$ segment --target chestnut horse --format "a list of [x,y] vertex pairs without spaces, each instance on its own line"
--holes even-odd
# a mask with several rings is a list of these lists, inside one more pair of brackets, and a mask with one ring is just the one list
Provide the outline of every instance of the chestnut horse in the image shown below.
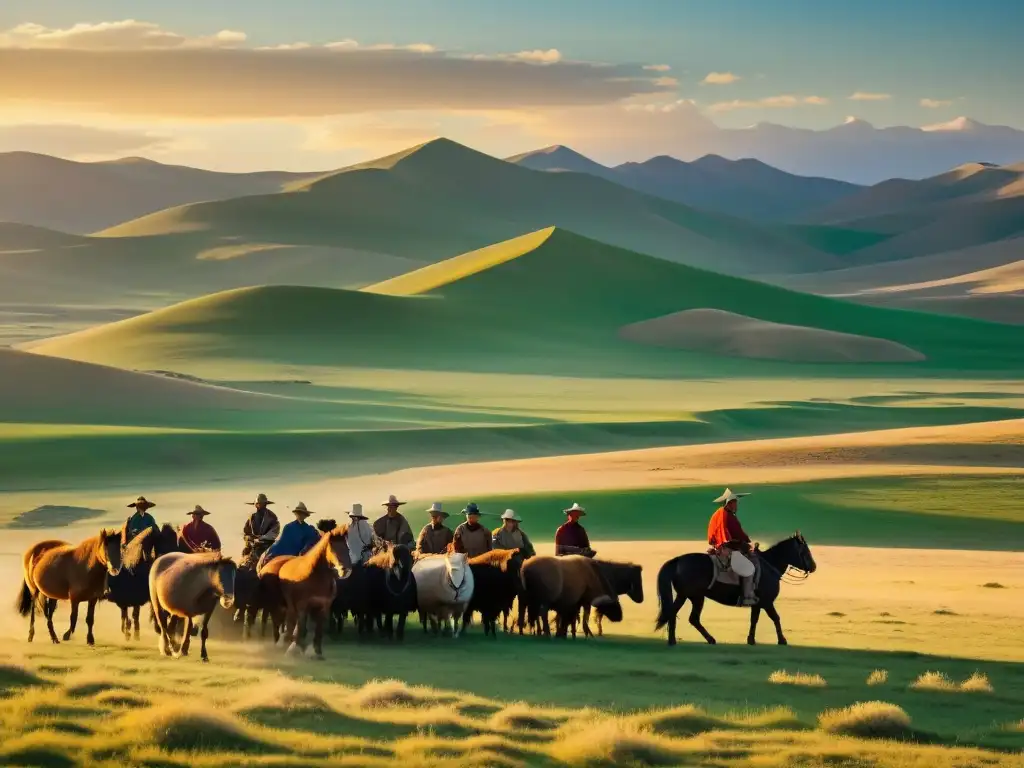
[[36,607],[41,602],[51,640],[55,644],[59,643],[53,624],[53,617],[58,601],[69,601],[71,605],[70,626],[63,636],[64,641],[70,640],[76,628],[79,603],[87,602],[87,645],[95,645],[93,630],[96,603],[104,596],[107,575],[115,576],[120,572],[122,558],[120,532],[105,530],[75,546],[60,540],[47,540],[36,544],[23,554],[23,579],[18,602],[18,611],[21,616],[30,616],[28,642],[34,639]]
[[[183,553],[174,552],[158,557],[150,570],[149,577],[150,597],[160,638],[160,651],[166,656],[188,656],[194,616],[204,616],[201,631],[201,659],[205,662],[209,660],[206,647],[209,622],[218,602],[228,610],[233,606],[236,566],[231,558],[223,557],[219,552]],[[183,621],[185,626],[181,641],[177,648],[173,647],[172,635]]]
[[[352,567],[347,538],[347,525],[322,534],[320,540],[304,554],[296,556],[279,556],[265,563],[259,577],[271,596],[277,589],[286,606],[285,627],[278,643],[282,645],[291,637],[288,654],[312,650],[316,658],[323,659],[322,646],[324,627],[337,592],[337,579],[340,571],[351,573]],[[306,648],[307,616],[311,616],[315,622],[313,644]]]

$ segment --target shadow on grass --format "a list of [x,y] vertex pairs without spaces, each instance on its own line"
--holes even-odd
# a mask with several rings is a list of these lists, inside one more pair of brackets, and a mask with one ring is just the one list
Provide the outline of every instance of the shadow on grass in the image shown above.
[[350,736],[372,740],[391,740],[411,735],[417,731],[416,726],[389,722],[364,719],[350,716],[330,710],[314,709],[296,709],[267,706],[263,706],[240,711],[240,715],[252,723],[276,729],[297,730],[323,735]]

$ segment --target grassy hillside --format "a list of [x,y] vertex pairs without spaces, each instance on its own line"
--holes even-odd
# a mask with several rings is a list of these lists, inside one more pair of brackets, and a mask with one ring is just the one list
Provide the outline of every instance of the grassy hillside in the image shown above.
[[767,372],[812,373],[816,367],[741,360],[644,347],[618,338],[620,327],[690,308],[716,308],[764,320],[892,340],[925,354],[926,361],[909,365],[839,366],[836,371],[1015,371],[1024,365],[1016,329],[981,322],[850,304],[693,268],[609,246],[562,230],[550,229],[445,261],[358,292],[278,286],[231,291],[187,302],[145,315],[37,344],[35,352],[127,367],[186,370],[190,359],[252,359],[292,364],[525,373],[564,373],[567,368],[590,375],[652,374],[678,376]]
[[718,214],[706,213],[656,197],[648,196],[587,174],[566,173],[552,174],[534,171],[474,151],[443,139],[291,187],[286,193],[180,207],[118,226],[102,234],[111,237],[200,232],[211,238],[230,235],[249,240],[355,248],[432,261],[555,224],[613,244],[684,263],[711,266],[727,272],[744,273],[804,271],[842,265],[838,261],[791,236]]
[[285,185],[311,175],[279,172],[223,173],[182,166],[166,165],[142,158],[127,158],[111,161],[85,163],[27,152],[0,153],[0,220],[16,222],[82,234],[96,231],[139,216],[187,203],[278,191]]

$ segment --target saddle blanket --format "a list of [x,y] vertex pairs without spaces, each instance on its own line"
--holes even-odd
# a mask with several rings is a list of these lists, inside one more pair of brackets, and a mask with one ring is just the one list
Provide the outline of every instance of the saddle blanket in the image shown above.
[[[733,569],[731,563],[732,551],[726,548],[709,551],[708,555],[712,561],[714,572],[709,588],[716,582],[736,586],[740,585],[740,577]],[[753,568],[753,584],[756,591],[761,576],[762,566],[760,557],[754,557],[752,561],[746,560]]]

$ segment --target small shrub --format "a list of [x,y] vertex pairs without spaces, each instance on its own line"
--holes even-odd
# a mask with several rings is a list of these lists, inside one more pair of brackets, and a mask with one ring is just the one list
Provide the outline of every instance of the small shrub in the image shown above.
[[949,609],[940,609],[933,611],[934,615],[943,616],[957,616],[957,613]]
[[881,669],[873,670],[868,677],[866,683],[869,686],[884,685],[888,680],[888,674],[887,670]]
[[982,588],[997,589],[1006,589],[1006,587],[1000,583],[996,582],[989,582],[982,585],[981,584]]
[[491,724],[497,727],[513,730],[548,731],[556,729],[560,722],[561,718],[556,718],[545,712],[522,702],[516,702],[493,714],[490,719]]
[[968,692],[981,692],[990,693],[994,691],[993,687],[987,676],[982,673],[976,672],[959,686],[961,691]]
[[770,674],[768,679],[770,683],[810,687],[825,687],[827,684],[826,680],[820,675],[816,674],[809,674],[798,672],[794,673],[790,673],[785,670],[778,670]]
[[834,734],[867,738],[878,738],[891,739],[904,737],[910,734],[911,719],[907,713],[897,705],[881,701],[860,702],[845,708],[828,710],[819,715],[819,726],[823,731]]
[[586,726],[564,734],[552,747],[552,754],[561,762],[571,765],[588,765],[680,766],[682,756],[674,750],[670,741],[651,733],[649,729],[621,719],[598,718],[589,722]]
[[959,687],[943,673],[935,671],[927,671],[921,675],[912,683],[910,687],[915,690],[936,691],[955,691]]

